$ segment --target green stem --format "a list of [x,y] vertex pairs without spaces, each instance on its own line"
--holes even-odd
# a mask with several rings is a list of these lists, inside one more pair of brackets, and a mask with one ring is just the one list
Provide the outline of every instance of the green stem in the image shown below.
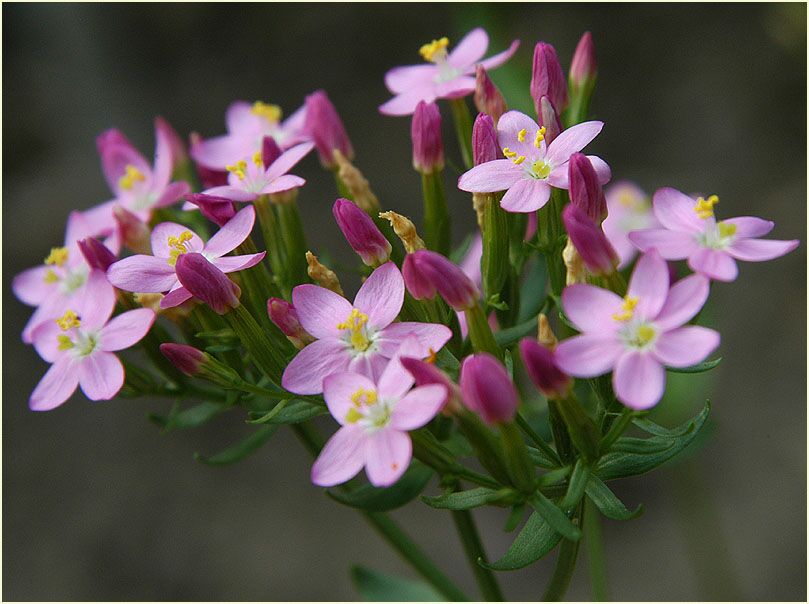
[[516,421],[521,430],[526,434],[537,447],[540,450],[561,466],[562,462],[557,452],[545,442],[539,434],[535,431],[533,429],[519,411],[516,417]]
[[456,134],[464,163],[467,169],[473,168],[473,156],[471,139],[472,135],[472,118],[467,104],[464,98],[457,98],[449,101],[454,123]]
[[425,242],[428,248],[446,256],[450,254],[451,244],[450,217],[445,195],[443,181],[443,171],[437,169],[434,173],[422,173],[422,188],[424,204],[424,224]]
[[468,560],[472,568],[477,583],[483,596],[486,601],[503,601],[504,597],[493,573],[480,565],[477,561],[488,562],[484,549],[471,512],[467,510],[452,511],[452,516]]
[[482,251],[481,266],[484,299],[488,300],[502,291],[510,270],[509,261],[509,247],[508,220],[505,212],[496,201],[494,194],[476,194],[475,198],[479,204],[483,205]]
[[495,339],[483,310],[479,304],[474,304],[476,305],[464,311],[467,322],[469,337],[471,341],[473,349],[477,352],[488,352],[502,361],[503,354]]
[[286,296],[289,292],[286,286],[287,279],[285,261],[285,251],[282,245],[278,222],[273,205],[270,201],[268,196],[261,196],[255,200],[254,205],[258,219],[261,232],[268,255],[268,261],[276,284],[280,286]]
[[590,578],[592,597],[594,601],[609,601],[607,578],[606,560],[605,556],[599,511],[591,500],[586,499],[584,505],[584,511],[583,528],[585,544],[587,552],[588,567]]
[[285,366],[285,361],[279,355],[248,310],[243,305],[239,305],[225,315],[232,328],[247,350],[256,366],[276,385],[281,375],[281,368]]
[[[543,601],[561,601],[563,598],[569,586],[574,571],[579,549],[580,540],[573,541],[568,539],[562,539],[552,576],[549,584],[543,597]],[[582,507],[580,504],[572,520],[574,524],[581,524]]]
[[618,418],[610,427],[607,433],[600,442],[599,448],[601,453],[606,453],[613,444],[617,440],[630,424],[634,416],[634,410],[625,407]]
[[295,198],[276,205],[282,236],[286,251],[287,271],[290,286],[297,285],[308,281],[307,266],[305,255],[307,249],[305,235]]

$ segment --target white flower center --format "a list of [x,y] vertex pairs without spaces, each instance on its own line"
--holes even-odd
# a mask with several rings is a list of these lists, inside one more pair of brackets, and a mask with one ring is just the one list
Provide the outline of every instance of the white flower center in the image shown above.
[[68,269],[62,278],[59,286],[62,293],[68,295],[73,293],[85,284],[88,276],[89,270],[87,266],[82,265],[71,269]]
[[384,427],[389,423],[394,403],[380,398],[375,390],[366,390],[360,387],[351,397],[353,405],[346,414],[345,419],[347,423],[360,425],[368,432],[374,432]]
[[619,332],[622,338],[626,347],[638,350],[646,350],[653,346],[658,336],[658,331],[654,324],[642,320],[640,321],[634,321],[630,323]]
[[697,236],[698,242],[704,247],[721,250],[729,247],[734,240],[737,228],[735,224],[724,222],[719,222],[714,226],[708,228]]

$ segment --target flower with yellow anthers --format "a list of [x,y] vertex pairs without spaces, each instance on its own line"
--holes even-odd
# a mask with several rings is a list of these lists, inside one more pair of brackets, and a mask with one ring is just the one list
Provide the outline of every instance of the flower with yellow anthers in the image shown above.
[[346,330],[348,335],[348,339],[355,351],[362,352],[366,351],[372,342],[368,339],[365,327],[368,321],[368,315],[353,307],[347,319],[336,326],[338,330]]
[[52,248],[48,256],[44,260],[44,264],[49,265],[54,265],[61,267],[67,262],[69,255],[69,251],[67,247],[58,247],[56,248]]
[[604,189],[607,208],[607,216],[602,223],[602,228],[610,243],[617,253],[620,259],[618,270],[622,269],[629,265],[638,253],[638,248],[630,241],[628,236],[630,232],[641,229],[654,228],[661,226],[652,211],[651,200],[645,192],[633,183],[626,181],[621,181],[610,185]]
[[255,101],[251,109],[251,113],[266,119],[269,123],[275,123],[279,122],[282,116],[282,110],[278,105],[265,103],[261,101]]
[[145,182],[146,177],[136,166],[129,164],[125,168],[125,174],[119,178],[118,183],[119,187],[126,190],[131,190],[135,184]]
[[170,250],[168,261],[167,261],[170,266],[175,266],[179,255],[189,252],[188,243],[193,239],[193,235],[190,231],[186,230],[177,235],[169,235],[167,238],[167,243]]
[[635,308],[639,302],[639,298],[635,296],[625,295],[620,311],[612,315],[613,319],[620,322],[624,322],[628,321],[633,317]]
[[714,216],[714,206],[719,203],[719,198],[715,195],[711,195],[707,200],[702,197],[698,197],[695,205],[694,210],[699,218],[704,220]]
[[442,60],[445,60],[447,55],[447,48],[449,44],[449,40],[446,36],[423,45],[422,45],[418,53],[427,61],[435,63]]
[[72,328],[80,327],[81,323],[82,322],[78,319],[78,315],[73,311],[68,309],[61,317],[55,320],[56,324],[59,326],[62,331],[66,331]]

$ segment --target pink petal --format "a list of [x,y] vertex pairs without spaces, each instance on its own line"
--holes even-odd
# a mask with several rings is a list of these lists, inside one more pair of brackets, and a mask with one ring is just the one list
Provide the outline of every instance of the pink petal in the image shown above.
[[287,174],[278,177],[266,186],[262,188],[262,194],[272,194],[286,191],[303,186],[306,182],[306,180],[295,175]]
[[572,154],[580,151],[599,134],[603,127],[603,122],[599,121],[588,121],[573,126],[561,132],[551,143],[548,148],[546,156],[546,160],[553,165],[558,165],[567,161]]
[[365,445],[367,437],[362,427],[354,425],[341,427],[329,440],[312,466],[311,479],[314,484],[326,487],[337,485],[347,481],[356,475],[362,468],[365,462]]
[[427,424],[441,409],[448,395],[447,388],[440,384],[431,384],[415,388],[400,400],[396,404],[391,415],[390,426],[397,430],[408,431],[417,429]]
[[374,362],[377,359],[385,359],[379,354],[374,353],[368,354],[361,354],[354,356],[349,353],[352,358],[348,364],[347,371],[365,376],[375,382],[381,373],[379,364]]
[[234,256],[226,256],[212,259],[211,262],[224,273],[234,272],[246,269],[254,266],[260,263],[262,259],[266,256],[266,252],[262,252],[255,254],[242,255]]
[[158,293],[170,290],[177,282],[174,266],[169,265],[166,259],[143,255],[132,255],[111,265],[107,272],[107,277],[114,286],[126,291],[135,292],[145,292]]
[[213,187],[202,192],[205,194],[213,196],[222,197],[237,202],[249,202],[255,200],[259,195],[230,185],[222,185]]
[[562,293],[562,303],[565,314],[570,322],[581,332],[604,335],[614,333],[622,324],[615,320],[612,316],[620,311],[623,301],[618,295],[605,289],[588,284],[573,284],[565,288]]
[[394,68],[388,71],[385,75],[385,83],[389,91],[394,94],[402,93],[412,88],[430,84],[437,73],[437,67],[432,64],[424,64],[420,65],[403,66]]
[[78,376],[80,387],[89,400],[108,400],[114,397],[120,390],[124,382],[124,368],[118,357],[110,352],[97,351],[79,360],[78,365]]
[[400,360],[401,356],[422,358],[427,355],[421,355],[423,349],[415,336],[409,335],[403,341],[386,365],[377,382],[378,391],[381,397],[391,400],[399,400],[411,388],[415,380],[413,376],[403,365]]
[[193,298],[193,295],[184,287],[178,282],[175,289],[173,289],[162,298],[160,302],[160,308],[163,309],[176,307],[184,303]]
[[599,183],[603,185],[608,183],[612,177],[611,170],[608,164],[598,156],[592,155],[585,156],[589,159],[597,174]]
[[184,244],[188,251],[199,252],[203,250],[205,245],[202,239],[187,226],[171,222],[164,222],[155,226],[151,234],[151,247],[153,256],[163,259],[168,259],[171,255],[172,249],[168,243],[169,237],[178,237],[185,232],[191,232],[192,238]]
[[657,316],[664,304],[669,290],[669,275],[666,263],[657,251],[653,249],[644,254],[635,265],[628,287],[627,295],[638,298],[637,305],[634,312],[639,316],[648,319],[652,319]]
[[755,217],[744,216],[732,218],[722,221],[723,223],[736,225],[735,238],[745,238],[762,237],[768,234],[774,227],[774,222]]
[[740,260],[756,262],[770,260],[784,255],[795,249],[799,244],[799,240],[775,240],[753,239],[740,239],[734,241],[727,250],[727,253],[735,258]]
[[388,427],[379,430],[367,436],[365,444],[365,467],[370,483],[377,487],[385,487],[394,484],[406,470],[409,465],[412,455],[412,444],[409,436],[405,433]]
[[151,167],[140,153],[128,144],[120,142],[105,147],[102,153],[102,167],[105,178],[111,190],[118,194],[120,191],[118,180],[126,173],[126,165],[132,165],[137,169],[146,177],[147,181],[152,177],[152,172]]
[[416,107],[420,101],[430,102],[436,99],[431,85],[422,85],[412,88],[395,96],[386,102],[379,106],[379,110],[382,114],[391,116],[410,115],[414,113]]
[[545,206],[550,198],[550,186],[545,181],[531,178],[525,178],[518,181],[507,190],[500,203],[501,208],[509,212],[520,213],[526,213],[533,212]]
[[410,335],[415,336],[420,348],[411,355],[420,358],[424,358],[430,354],[430,349],[435,352],[441,349],[452,336],[451,330],[444,325],[428,323],[408,322],[397,322],[387,325],[377,336],[376,343],[381,353],[389,358],[394,355],[404,340]]
[[46,411],[58,407],[68,399],[74,392],[79,382],[78,371],[74,358],[65,356],[53,364],[40,381],[29,398],[29,408],[34,411]]
[[458,189],[470,192],[495,192],[507,190],[516,183],[524,178],[523,169],[509,160],[503,159],[483,163],[462,174],[458,181]]
[[677,368],[688,367],[704,361],[718,346],[720,342],[720,335],[715,330],[699,326],[687,326],[668,331],[660,334],[654,345],[653,353],[660,362],[667,366]]
[[[557,188],[569,189],[569,166],[567,160],[559,165],[555,165],[548,178],[548,183]],[[611,170],[606,162],[599,157],[594,155],[587,155],[596,173],[599,182],[601,185],[608,183],[611,178]]]
[[271,164],[267,170],[266,175],[267,180],[272,181],[285,174],[305,157],[314,147],[314,143],[306,142],[295,146],[284,152]]
[[677,231],[662,229],[641,229],[629,233],[628,238],[636,247],[645,252],[653,248],[657,250],[663,258],[670,260],[680,260],[686,258],[698,250],[700,246],[693,232]]
[[81,238],[106,236],[116,230],[116,223],[113,214],[113,209],[118,202],[114,199],[90,208],[81,212],[75,211],[70,214],[67,225],[65,240],[66,245],[71,245]]
[[86,329],[94,329],[101,328],[109,319],[114,309],[116,301],[115,291],[104,272],[95,268],[90,273],[82,289],[76,295],[75,310],[79,314],[82,327]]
[[617,397],[623,404],[633,409],[640,410],[651,408],[659,402],[665,390],[665,371],[663,367],[650,352],[631,351],[624,354],[616,363],[613,378],[613,387]]
[[[285,145],[295,145],[301,137],[304,129],[307,114],[305,105],[303,105],[281,122],[281,129],[285,134],[282,148],[285,148]],[[286,137],[290,137],[289,141]]]
[[52,267],[41,265],[24,271],[15,276],[12,282],[12,289],[16,297],[22,302],[31,306],[38,306],[53,294],[56,284],[45,282],[45,276]]
[[732,281],[738,276],[738,268],[735,261],[727,251],[704,248],[700,248],[691,255],[688,259],[688,265],[693,271],[704,274],[712,279],[722,281]]
[[68,303],[69,299],[57,292],[35,310],[24,327],[22,333],[22,341],[30,344],[33,340],[33,333],[43,322],[58,318],[64,311],[64,309]]
[[322,381],[323,395],[330,413],[340,425],[345,425],[347,412],[355,407],[352,397],[361,389],[370,392],[376,392],[377,388],[373,381],[364,375],[347,372],[330,374]]
[[113,318],[101,331],[100,348],[104,351],[115,351],[127,348],[138,342],[146,335],[156,319],[156,314],[152,310],[143,308],[125,312]]
[[167,185],[158,199],[152,207],[155,208],[161,208],[173,205],[174,204],[182,199],[191,192],[189,185],[183,181],[178,181]]
[[224,171],[226,166],[250,154],[253,150],[252,137],[248,137],[236,135],[223,135],[203,140],[190,148],[190,154],[194,161],[204,167],[214,170]]
[[156,188],[165,188],[171,180],[174,160],[171,149],[172,147],[170,135],[166,130],[162,121],[157,120],[155,126],[156,145],[154,163],[154,171],[153,182]]
[[476,232],[468,249],[462,261],[459,265],[462,270],[473,282],[476,286],[480,286],[482,281],[481,266],[482,253],[483,249],[482,242],[482,237],[480,232]]
[[703,275],[694,274],[677,281],[670,289],[665,303],[660,312],[654,320],[655,324],[663,330],[671,329],[684,324],[694,317],[704,304],[709,294],[709,280]]
[[253,133],[261,127],[262,123],[261,118],[252,112],[252,104],[245,101],[235,101],[226,108],[225,119],[226,127],[229,133]]
[[[354,300],[354,306],[364,313],[368,315],[367,327],[373,330],[381,330],[393,322],[400,312],[404,299],[404,293],[405,289],[403,277],[397,266],[392,262],[388,262],[373,271],[360,288]],[[298,308],[299,315],[302,312]]]
[[255,209],[251,206],[247,206],[238,212],[222,227],[209,240],[204,246],[203,250],[206,256],[212,260],[217,257],[223,256],[227,253],[233,250],[246,240],[251,235],[255,220]]
[[52,319],[39,324],[31,333],[31,338],[35,349],[41,358],[50,363],[56,362],[59,357],[64,355],[64,351],[59,351],[59,345],[58,336],[63,333],[60,327]]
[[[488,71],[500,66],[513,56],[519,48],[520,42],[519,40],[514,40],[509,47],[509,48],[486,59],[478,63]],[[470,71],[473,71],[475,66],[471,66]]]
[[292,301],[304,330],[316,338],[332,337],[339,338],[343,331],[336,326],[347,320],[353,308],[351,304],[343,297],[327,289],[311,284],[304,284],[295,287],[292,292]]
[[320,394],[323,390],[323,379],[332,374],[345,371],[348,366],[352,356],[343,341],[333,338],[328,338],[315,341],[307,346],[296,355],[285,369],[282,378],[282,385],[286,390],[298,394]]
[[558,366],[567,374],[577,377],[595,377],[607,373],[615,364],[624,351],[623,347],[616,334],[585,334],[566,339],[559,343],[555,351],[555,355]]
[[476,81],[474,77],[466,76],[459,76],[451,80],[434,85],[433,89],[433,93],[436,98],[445,98],[449,99],[460,98],[474,92],[476,85]]
[[487,33],[481,28],[475,28],[463,37],[457,44],[447,57],[447,62],[459,69],[464,69],[473,66],[485,55],[489,42]]
[[694,199],[673,188],[661,188],[653,194],[653,210],[660,223],[666,228],[671,230],[698,233],[704,231],[705,223],[694,210],[696,203]]

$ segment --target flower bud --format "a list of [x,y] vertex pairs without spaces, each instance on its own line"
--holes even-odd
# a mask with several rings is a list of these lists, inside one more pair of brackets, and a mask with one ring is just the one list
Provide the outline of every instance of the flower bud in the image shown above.
[[349,191],[355,203],[367,213],[372,214],[378,210],[380,206],[378,199],[371,189],[368,181],[363,175],[360,170],[353,165],[339,150],[334,150],[333,154],[333,158],[338,168],[338,177]]
[[557,113],[552,102],[547,96],[543,96],[540,100],[540,108],[538,112],[538,125],[545,128],[544,140],[548,145],[559,135],[562,130],[562,126]]
[[208,380],[226,388],[237,388],[244,382],[235,370],[221,362],[209,354],[188,345],[172,343],[163,343],[159,348],[162,354],[178,369],[183,373],[191,377],[197,377]]
[[417,299],[431,299],[438,293],[455,311],[462,311],[475,307],[480,296],[479,290],[471,280],[460,268],[445,257],[435,252],[427,250],[419,250],[406,256],[402,271],[406,287],[413,297]]
[[493,117],[484,113],[480,113],[476,118],[473,126],[472,135],[473,160],[475,166],[498,159],[500,156],[500,147],[498,146],[497,133]]
[[587,31],[583,35],[578,43],[573,56],[569,73],[569,81],[572,88],[579,88],[591,84],[595,80],[597,73],[597,64],[594,46],[591,33]]
[[482,64],[476,66],[476,85],[474,95],[474,103],[479,112],[487,114],[497,123],[501,115],[507,111],[507,105],[505,99],[500,91],[491,80]]
[[460,386],[464,403],[470,409],[480,415],[485,422],[491,425],[510,422],[514,419],[519,402],[517,392],[504,366],[493,356],[487,353],[477,353],[466,358],[461,365]]
[[148,226],[134,214],[118,204],[113,207],[113,216],[117,224],[122,242],[131,250],[137,253],[146,254],[151,254],[151,232]]
[[608,275],[614,272],[619,262],[619,257],[608,241],[601,228],[586,215],[583,210],[572,204],[568,204],[563,210],[562,215],[564,224],[572,243],[588,271],[595,276]]
[[554,47],[544,42],[538,42],[533,55],[532,76],[530,86],[530,92],[533,99],[537,116],[541,111],[540,101],[543,96],[547,96],[559,113],[564,110],[568,102],[567,93],[567,84]]
[[567,398],[570,393],[573,381],[571,377],[560,370],[555,361],[552,351],[531,338],[524,338],[519,345],[521,354],[527,373],[538,389],[547,398],[556,400]]
[[324,265],[320,263],[318,259],[311,251],[306,251],[307,273],[312,280],[318,285],[334,292],[344,297],[344,294],[341,285],[337,276],[334,272]]
[[175,267],[178,280],[192,295],[207,304],[218,314],[223,314],[240,305],[239,299],[241,292],[240,288],[219,269],[205,258],[201,253],[189,252],[178,255]]
[[262,158],[263,166],[265,170],[283,153],[274,138],[265,135],[262,140]]
[[315,339],[307,332],[306,332],[300,323],[296,309],[288,302],[279,298],[270,298],[267,303],[267,308],[268,314],[273,323],[282,331],[289,341],[300,350]]
[[417,232],[414,224],[411,220],[404,216],[392,211],[380,212],[378,217],[388,220],[395,234],[399,237],[403,244],[407,253],[412,253],[418,250],[422,250],[426,248],[426,244],[420,237]]
[[431,362],[411,357],[400,357],[400,361],[406,370],[411,373],[415,381],[416,386],[421,386],[435,384],[439,384],[446,387],[448,394],[443,410],[444,413],[450,414],[460,410],[460,401],[461,399],[459,387],[442,371]]
[[305,102],[306,113],[305,130],[307,134],[315,143],[322,165],[332,170],[336,165],[333,154],[336,149],[350,161],[354,156],[353,148],[346,132],[340,116],[324,90],[319,90],[306,97]]
[[390,244],[370,217],[352,202],[343,198],[338,198],[333,205],[333,214],[340,228],[349,244],[367,266],[376,267],[388,261],[392,248]]
[[158,116],[155,120],[155,128],[158,133],[167,139],[172,157],[172,166],[177,166],[188,160],[188,155],[183,141],[169,122],[162,117]]
[[77,242],[81,252],[89,266],[93,269],[99,269],[105,272],[110,265],[117,261],[117,256],[103,244],[95,238],[86,238]]
[[236,210],[232,201],[226,198],[204,194],[190,194],[186,196],[186,200],[198,206],[201,213],[209,220],[222,227],[236,214]]
[[572,204],[583,210],[592,221],[599,226],[607,214],[607,208],[605,196],[597,174],[590,160],[582,153],[574,153],[570,158],[568,163],[569,185],[569,196]]
[[442,169],[444,165],[444,154],[441,130],[441,116],[437,105],[433,102],[427,103],[421,100],[416,107],[411,124],[411,136],[413,152],[413,166],[418,172],[429,174]]
[[[228,184],[228,172],[223,170],[214,170],[200,164],[196,164],[196,169],[202,185],[203,190],[219,186],[223,186]],[[193,132],[189,134],[190,147],[193,148],[201,143],[203,139],[198,133]]]

